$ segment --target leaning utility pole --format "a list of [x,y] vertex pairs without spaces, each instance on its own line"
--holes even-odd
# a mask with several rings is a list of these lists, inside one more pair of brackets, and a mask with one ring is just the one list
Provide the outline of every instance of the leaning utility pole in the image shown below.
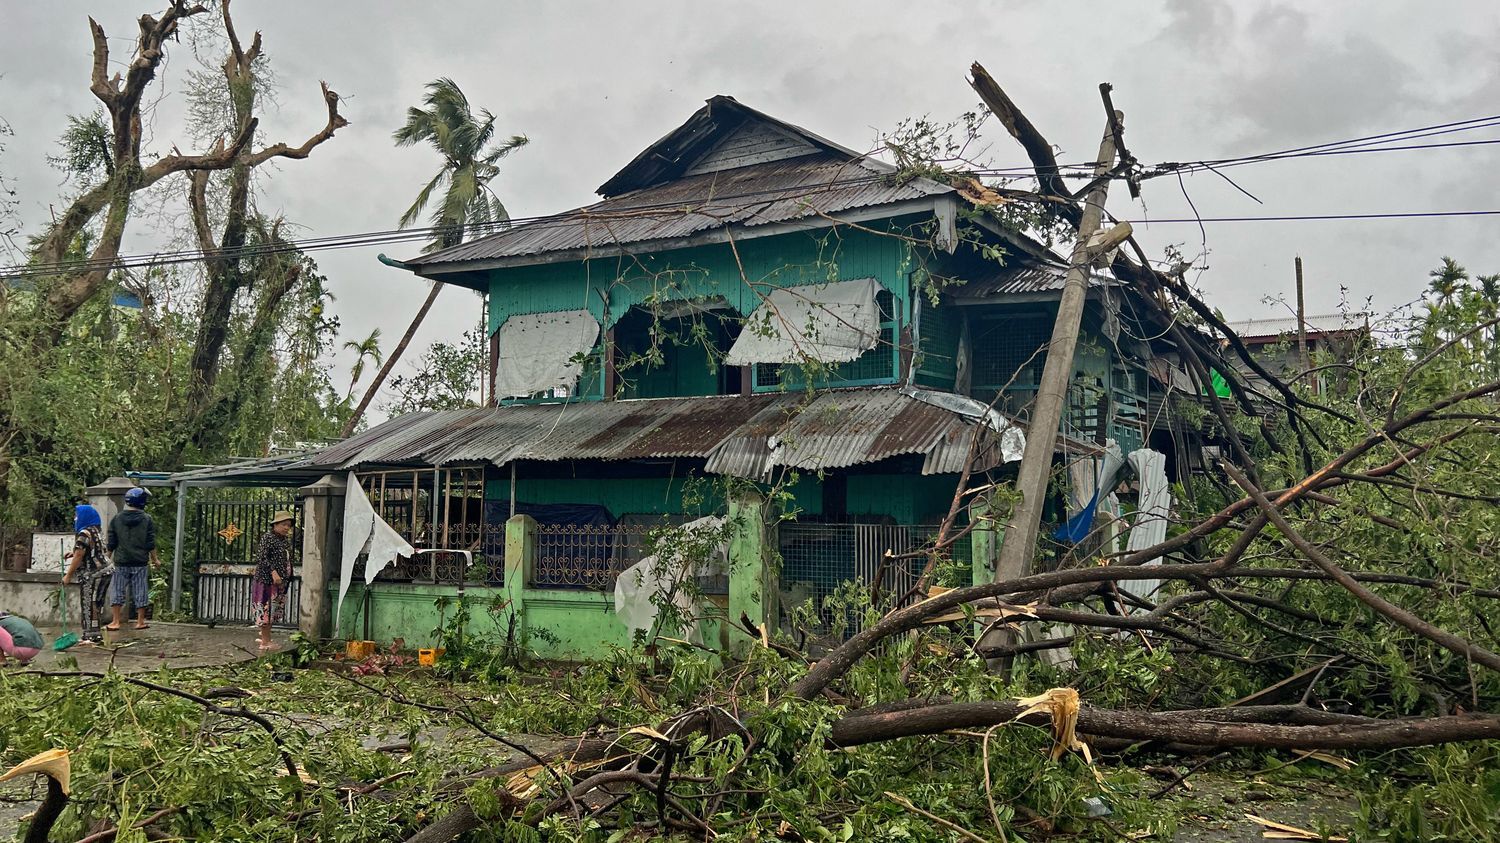
[[1027,439],[1016,485],[1022,496],[1006,526],[996,570],[996,581],[1015,579],[1030,574],[1040,520],[1076,348],[1092,265],[1098,257],[1129,237],[1130,227],[1125,222],[1107,231],[1099,232],[1108,185],[1116,156],[1115,133],[1123,123],[1123,114],[1117,111],[1110,114],[1096,160],[1095,183],[1085,196],[1083,212],[1027,433]]

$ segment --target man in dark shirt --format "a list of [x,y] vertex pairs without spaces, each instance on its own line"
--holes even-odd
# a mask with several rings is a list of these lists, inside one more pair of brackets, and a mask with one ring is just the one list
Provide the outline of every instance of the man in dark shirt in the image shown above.
[[111,520],[108,530],[107,548],[112,552],[115,571],[112,583],[112,622],[105,628],[111,631],[121,630],[123,606],[128,589],[137,618],[134,628],[141,631],[147,628],[146,618],[149,601],[149,565],[159,564],[156,548],[156,530],[154,522],[143,510],[150,496],[145,489],[137,487],[128,491],[125,496],[126,508]]

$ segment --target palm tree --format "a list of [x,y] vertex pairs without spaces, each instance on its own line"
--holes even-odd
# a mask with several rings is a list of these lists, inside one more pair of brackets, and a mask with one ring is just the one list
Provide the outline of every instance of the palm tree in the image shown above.
[[444,190],[442,201],[434,208],[431,218],[439,236],[427,246],[427,250],[451,246],[463,241],[466,228],[506,222],[509,216],[503,204],[487,184],[499,173],[498,161],[529,142],[527,137],[519,135],[495,143],[495,118],[487,109],[474,114],[465,95],[451,79],[443,78],[427,85],[426,109],[412,108],[408,110],[407,123],[393,134],[397,147],[403,147],[428,142],[444,157],[444,165],[420,192],[400,220],[400,227],[405,228],[415,223],[430,203],[435,192]]
[[381,331],[378,327],[373,329],[367,338],[358,342],[351,340],[344,343],[343,348],[352,351],[357,355],[351,370],[351,380],[346,399],[352,396],[353,391],[364,370],[366,360],[371,359],[378,367],[383,361],[384,355],[379,345]]
[[[423,251],[449,247],[462,242],[466,234],[474,229],[504,224],[510,219],[507,210],[488,184],[499,172],[498,161],[528,142],[526,136],[516,135],[504,140],[496,140],[496,118],[487,109],[475,114],[462,90],[450,79],[442,78],[428,84],[423,108],[409,108],[406,123],[392,135],[398,147],[427,142],[443,156],[443,167],[424,187],[399,221],[402,229],[413,225],[432,204],[431,219],[437,236]],[[373,398],[404,351],[440,292],[441,284],[435,281],[426,299],[345,425],[344,436],[350,435]],[[434,204],[432,199],[441,190],[441,201]]]
[[1437,296],[1439,306],[1447,305],[1469,278],[1468,271],[1453,258],[1444,256],[1442,266],[1429,272],[1430,281],[1429,290]]
[[[1479,315],[1482,321],[1490,321],[1500,318],[1500,274],[1478,275],[1479,288],[1477,292],[1479,303]],[[1488,329],[1489,341],[1486,345],[1486,352],[1484,356],[1489,359],[1491,373],[1500,368],[1500,331],[1500,327],[1492,326]]]

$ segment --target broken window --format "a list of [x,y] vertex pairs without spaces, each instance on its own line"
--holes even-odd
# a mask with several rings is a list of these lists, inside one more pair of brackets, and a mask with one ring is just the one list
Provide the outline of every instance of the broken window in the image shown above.
[[626,399],[739,394],[741,390],[741,368],[722,364],[726,353],[741,329],[731,309],[721,298],[664,303],[651,307],[634,307],[613,326],[615,394]]

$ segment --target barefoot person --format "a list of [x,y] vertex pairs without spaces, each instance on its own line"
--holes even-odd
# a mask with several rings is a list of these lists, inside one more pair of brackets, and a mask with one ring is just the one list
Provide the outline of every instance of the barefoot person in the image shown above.
[[40,651],[44,643],[41,636],[33,625],[25,618],[0,611],[0,665],[8,659],[14,659],[22,665],[28,664]]
[[80,626],[83,640],[98,643],[101,639],[101,616],[108,598],[112,569],[105,551],[105,540],[101,532],[102,521],[99,512],[91,505],[81,504],[75,507],[75,544],[69,565],[62,581],[64,585],[77,583],[80,587]]
[[128,590],[136,612],[135,630],[147,629],[146,615],[149,602],[149,565],[159,564],[156,548],[156,530],[154,522],[144,509],[151,495],[143,487],[129,489],[125,496],[126,508],[109,523],[107,547],[112,554],[115,568],[111,588],[112,621],[105,629],[117,632],[122,626],[123,605]]
[[272,620],[283,611],[288,584],[292,574],[292,550],[290,538],[294,520],[293,512],[277,511],[273,517],[270,529],[260,540],[256,556],[256,566],[252,578],[252,605],[254,621],[259,630],[259,649],[263,651],[274,649],[271,634]]

